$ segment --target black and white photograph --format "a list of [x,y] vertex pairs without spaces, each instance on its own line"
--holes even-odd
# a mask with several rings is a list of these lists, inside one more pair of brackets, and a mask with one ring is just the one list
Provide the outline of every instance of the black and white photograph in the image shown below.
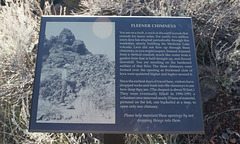
[[37,110],[37,123],[70,123],[115,124],[115,22],[47,22],[45,32],[44,45],[42,59],[39,94]]

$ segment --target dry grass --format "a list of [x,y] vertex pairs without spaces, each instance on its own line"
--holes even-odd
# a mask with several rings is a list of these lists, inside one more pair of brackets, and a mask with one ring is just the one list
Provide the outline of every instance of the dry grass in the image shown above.
[[[0,100],[1,107],[0,114],[0,141],[4,143],[97,143],[101,142],[95,138],[97,136],[90,134],[75,134],[71,133],[67,134],[45,133],[32,133],[28,132],[28,126],[29,122],[33,79],[34,75],[36,54],[34,49],[38,41],[38,37],[40,18],[41,14],[52,14],[53,4],[45,2],[45,10],[41,10],[38,0],[19,0],[14,2],[11,0],[6,0],[6,6],[0,6]],[[188,1],[172,0],[155,0],[151,1],[137,0],[121,0],[117,1],[113,0],[81,0],[80,7],[72,14],[89,15],[110,15],[129,16],[140,15],[145,16],[149,15],[156,16],[189,16],[193,18],[194,29],[198,60],[199,64],[206,65],[211,67],[211,72],[214,78],[222,85],[225,92],[230,94],[234,92],[240,95],[240,50],[239,46],[240,38],[240,29],[239,25],[240,21],[240,5],[238,0],[225,0],[221,1],[213,0],[212,1],[204,0],[199,1],[195,0]],[[126,143],[175,143],[180,141],[180,135],[149,135],[136,135],[128,134],[126,137]],[[189,143],[194,142],[194,138],[185,137]],[[66,8],[60,7],[60,11],[64,12]]]

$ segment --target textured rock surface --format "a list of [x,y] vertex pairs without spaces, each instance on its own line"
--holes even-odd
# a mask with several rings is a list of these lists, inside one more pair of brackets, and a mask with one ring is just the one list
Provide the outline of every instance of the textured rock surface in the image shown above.
[[219,92],[219,90],[221,87],[219,83],[215,81],[215,80],[212,74],[215,70],[215,69],[205,66],[201,65],[200,65],[198,67],[198,71],[200,79],[199,80],[201,96],[202,103],[206,102],[210,99],[214,98]]
[[[50,40],[45,39],[44,48],[43,64],[42,67],[40,88],[39,95],[39,99],[38,113],[37,115],[38,121],[52,121],[85,122],[91,119],[98,121],[107,121],[106,119],[114,122],[115,96],[115,62],[109,62],[105,55],[94,55],[88,51],[83,41],[74,39],[76,38],[69,29],[63,29],[59,36],[51,37]],[[93,117],[89,116],[85,117],[89,113],[93,114]],[[94,115],[98,118],[93,119]]]
[[75,40],[75,36],[72,34],[71,30],[64,28],[62,32],[61,32],[59,36],[59,40],[64,44],[68,45],[72,45]]
[[200,85],[201,93],[202,102],[206,102],[210,99],[215,97],[219,92],[220,86],[215,80],[209,77],[205,77],[206,78],[202,78],[200,81]]

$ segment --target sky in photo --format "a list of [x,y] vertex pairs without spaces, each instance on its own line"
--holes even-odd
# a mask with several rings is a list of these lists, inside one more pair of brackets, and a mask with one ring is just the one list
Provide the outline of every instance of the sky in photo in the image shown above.
[[82,40],[85,44],[87,48],[91,53],[96,54],[106,54],[110,61],[115,61],[115,23],[113,22],[47,22],[46,26],[46,30],[45,33],[48,40],[51,36],[55,36],[59,35],[64,28],[70,29],[74,35],[77,41],[78,40]]

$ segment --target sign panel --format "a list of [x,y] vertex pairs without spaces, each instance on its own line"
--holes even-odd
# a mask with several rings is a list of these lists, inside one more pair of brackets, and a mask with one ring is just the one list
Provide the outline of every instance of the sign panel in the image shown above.
[[42,17],[34,88],[30,126],[30,131],[47,132],[84,132],[107,133],[204,133],[198,80],[198,76],[191,18],[131,17],[46,17]]

